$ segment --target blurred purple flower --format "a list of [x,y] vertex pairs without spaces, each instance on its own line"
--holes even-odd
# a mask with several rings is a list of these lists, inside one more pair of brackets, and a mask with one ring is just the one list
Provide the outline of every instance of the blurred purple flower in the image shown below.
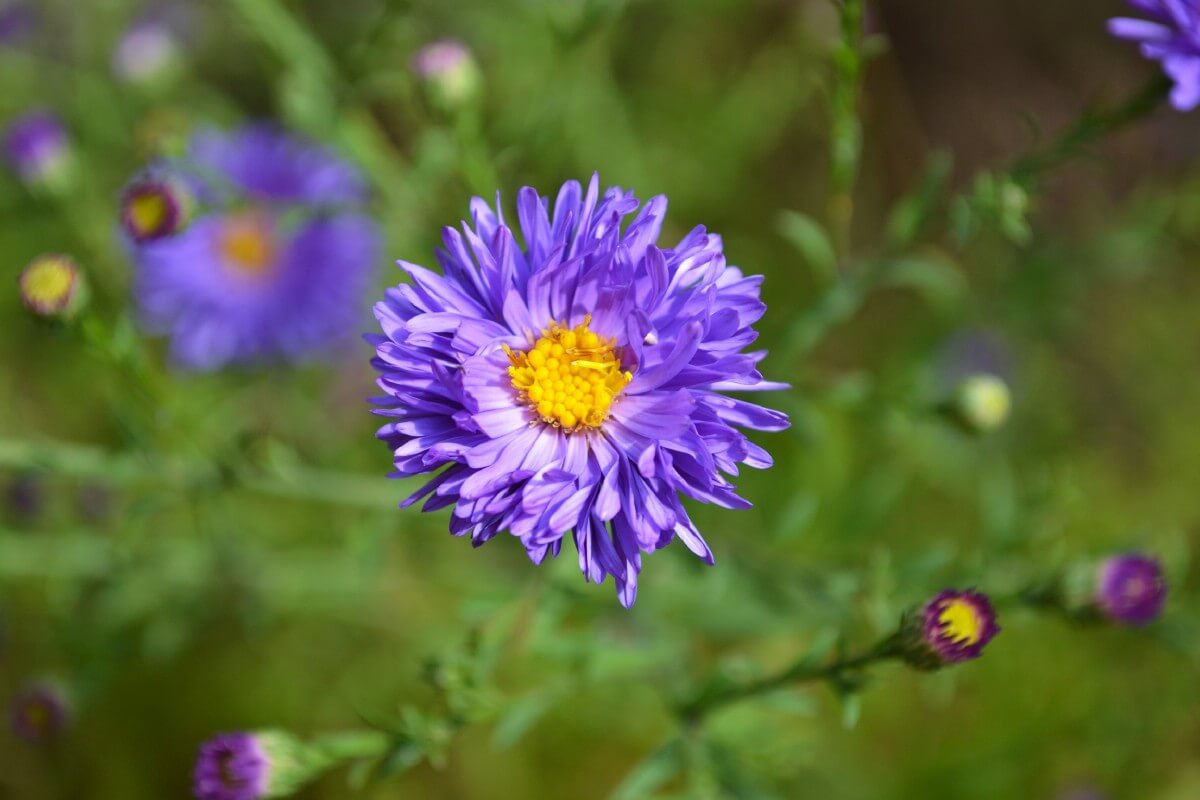
[[[712,553],[685,511],[680,495],[730,508],[749,507],[722,473],[736,476],[739,465],[768,468],[773,459],[738,429],[778,431],[788,427],[786,414],[728,396],[728,392],[776,390],[756,369],[765,351],[742,352],[758,337],[752,326],[766,311],[758,293],[762,279],[726,265],[721,238],[697,227],[672,249],[657,244],[668,201],[660,195],[642,206],[632,193],[613,187],[600,196],[598,176],[584,189],[574,180],[563,185],[553,206],[532,188],[521,189],[516,203],[523,248],[500,213],[478,197],[471,205],[474,226],[444,229],[441,274],[400,261],[413,283],[392,288],[375,308],[384,335],[367,335],[378,352],[373,364],[380,374],[376,413],[392,419],[377,434],[394,451],[395,478],[440,472],[402,505],[427,497],[425,511],[454,506],[450,531],[480,545],[505,530],[518,537],[535,564],[558,552],[570,532],[585,577],[598,583],[613,575],[622,605],[634,604],[643,552],[658,550],[677,537],[708,564]],[[622,229],[622,220],[636,211],[636,218]]]
[[471,50],[460,41],[453,39],[443,39],[431,43],[421,48],[413,58],[413,68],[423,78],[432,79],[441,77],[460,69],[472,60]]
[[117,78],[130,83],[146,83],[162,75],[178,62],[181,50],[181,43],[171,26],[158,19],[147,19],[132,25],[122,36],[112,54],[112,70]]
[[1111,557],[1103,562],[1099,568],[1096,588],[1096,604],[1112,620],[1133,625],[1144,625],[1156,619],[1160,614],[1166,599],[1167,587],[1160,562],[1156,559],[1139,553],[1130,553]]
[[275,359],[296,360],[343,345],[356,325],[379,249],[377,229],[370,219],[357,215],[317,217],[293,225],[265,211],[240,211],[203,216],[179,236],[145,245],[138,252],[137,296],[143,323],[152,332],[170,336],[173,359],[186,368],[208,370],[235,363]]
[[1179,111],[1188,111],[1200,104],[1200,4],[1193,0],[1127,0],[1129,5],[1150,19],[1116,18],[1109,21],[1109,31],[1117,37],[1139,43],[1143,57],[1160,61],[1164,72],[1173,80],[1175,85],[1170,98],[1173,106]]
[[253,734],[240,732],[217,736],[201,746],[195,767],[193,785],[194,796],[200,800],[255,800],[266,796],[270,771],[270,760],[258,738]]
[[[374,221],[345,205],[363,199],[365,187],[356,170],[322,149],[260,126],[235,134],[202,133],[194,140],[184,168],[198,176],[208,201],[225,201],[236,210],[213,209],[177,235],[146,242],[135,248],[137,297],[142,322],[150,331],[170,336],[172,356],[183,367],[206,370],[236,363],[279,359],[293,360],[330,351],[348,341],[357,324],[379,252],[379,233]],[[337,209],[320,207],[325,203],[341,203]]]
[[50,683],[35,683],[22,688],[12,701],[10,708],[10,726],[15,735],[31,744],[42,744],[50,742],[62,735],[70,723],[70,710],[66,696],[60,688]]
[[11,167],[24,182],[31,184],[49,180],[64,170],[70,157],[70,146],[67,134],[58,117],[47,110],[35,110],[9,123],[4,136],[4,155]]
[[192,167],[222,179],[222,186],[226,184],[256,200],[266,203],[291,203],[317,206],[357,205],[365,201],[368,190],[360,172],[327,149],[288,134],[270,125],[258,124],[230,133],[214,130],[205,130],[195,135],[190,144],[187,160]]
[[991,602],[985,594],[971,590],[945,590],[926,604],[923,611],[923,635],[925,643],[943,664],[952,664],[976,658],[981,654],[983,649],[1000,631]]
[[37,15],[32,6],[25,2],[0,2],[0,47],[20,43],[32,33],[37,23]]

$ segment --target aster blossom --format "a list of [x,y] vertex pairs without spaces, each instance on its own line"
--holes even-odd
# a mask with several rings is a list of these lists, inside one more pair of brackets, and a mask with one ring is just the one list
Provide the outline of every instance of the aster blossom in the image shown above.
[[[138,194],[126,194],[122,219],[137,265],[136,293],[142,325],[153,333],[170,335],[172,357],[182,367],[203,370],[256,361],[293,361],[332,350],[355,329],[379,251],[378,227],[362,210],[367,188],[359,172],[333,154],[273,127],[257,125],[232,133],[207,130],[193,136],[185,158],[154,171],[157,183]],[[193,219],[184,229],[181,222],[186,215]]]
[[741,429],[776,431],[788,427],[786,415],[729,394],[785,388],[764,380],[757,367],[765,351],[743,351],[758,337],[752,326],[766,310],[758,295],[761,279],[726,264],[721,238],[698,226],[670,249],[657,245],[668,201],[660,195],[642,206],[632,193],[614,187],[600,194],[597,175],[585,189],[574,180],[563,185],[553,205],[528,186],[516,198],[520,245],[498,206],[474,199],[471,224],[444,230],[439,274],[416,264],[399,262],[412,283],[392,288],[374,309],[383,335],[368,335],[383,395],[374,399],[375,413],[390,419],[377,434],[393,450],[396,477],[437,474],[401,505],[424,501],[424,511],[453,507],[450,531],[479,545],[506,531],[520,540],[534,564],[559,554],[565,538],[573,540],[584,577],[597,584],[612,576],[622,605],[635,601],[643,556],[677,539],[708,564],[713,555],[680,501],[684,497],[729,508],[749,507],[730,481],[741,465],[761,469],[772,465],[770,454],[747,438]]
[[1188,111],[1200,105],[1200,3],[1195,0],[1127,0],[1130,6],[1148,18],[1116,18],[1109,21],[1109,30],[1114,36],[1139,43],[1143,56],[1161,62],[1164,73],[1173,81],[1174,87],[1170,95],[1171,103],[1177,110]]
[[922,605],[905,614],[898,632],[892,641],[900,658],[916,669],[931,671],[978,658],[989,643],[1000,631],[995,611],[987,594],[971,589],[945,589]]

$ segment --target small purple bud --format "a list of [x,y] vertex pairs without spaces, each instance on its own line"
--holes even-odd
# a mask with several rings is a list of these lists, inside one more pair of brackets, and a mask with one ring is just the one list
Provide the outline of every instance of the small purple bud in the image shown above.
[[57,116],[45,110],[37,110],[29,113],[11,122],[6,129],[3,142],[4,155],[11,167],[24,182],[31,185],[58,183],[70,170],[71,150],[67,134]]
[[149,83],[169,73],[179,62],[181,48],[179,40],[170,26],[157,20],[147,20],[132,26],[123,35],[113,53],[112,60],[113,73],[119,79],[128,83],[137,84]]
[[1097,575],[1095,601],[1099,609],[1114,622],[1138,626],[1148,624],[1160,615],[1167,596],[1167,586],[1160,562],[1156,559],[1139,553],[1129,553],[1111,557],[1100,564]]
[[44,495],[42,481],[35,474],[23,474],[15,477],[9,482],[6,488],[6,505],[13,518],[19,522],[26,523],[33,521],[41,514],[44,504]]
[[473,97],[480,85],[480,73],[471,50],[459,40],[443,39],[429,44],[419,50],[413,58],[413,69],[423,80],[433,100],[444,108],[453,109],[462,105]]
[[271,766],[269,758],[257,736],[251,733],[239,732],[220,735],[203,744],[200,749],[194,771],[193,782],[194,796],[200,800],[257,800],[266,796]]
[[59,738],[70,724],[70,709],[66,696],[60,688],[50,683],[40,682],[23,687],[14,698],[10,708],[10,726],[15,735],[30,744],[44,744]]

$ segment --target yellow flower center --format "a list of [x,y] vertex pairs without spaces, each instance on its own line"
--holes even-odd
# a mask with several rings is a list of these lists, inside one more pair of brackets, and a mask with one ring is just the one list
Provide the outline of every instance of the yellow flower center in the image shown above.
[[968,645],[976,644],[981,638],[983,622],[971,603],[961,599],[952,599],[942,608],[937,619],[942,626],[943,632],[951,641]]
[[71,264],[60,258],[51,256],[39,259],[30,265],[23,274],[21,280],[21,287],[27,300],[41,308],[57,308],[67,303],[74,284],[75,273]]
[[238,272],[253,277],[261,276],[274,266],[276,259],[276,246],[269,221],[259,215],[251,213],[235,217],[226,222],[220,238],[220,250],[226,262]]
[[513,385],[523,401],[536,411],[543,421],[570,432],[580,427],[598,428],[607,417],[614,401],[632,379],[632,373],[622,370],[614,339],[605,339],[589,330],[590,314],[582,324],[568,329],[565,322],[552,324],[527,352],[515,352],[504,346],[512,365],[507,369]]
[[160,230],[164,225],[169,217],[170,211],[166,198],[156,192],[141,192],[130,199],[127,213],[133,228],[140,234],[149,234]]

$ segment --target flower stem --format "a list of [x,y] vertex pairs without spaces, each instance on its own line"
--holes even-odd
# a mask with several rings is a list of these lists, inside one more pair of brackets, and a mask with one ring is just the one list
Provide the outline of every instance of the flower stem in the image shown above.
[[385,753],[391,744],[391,739],[384,733],[377,731],[355,731],[324,735],[312,742],[312,747],[330,764],[334,764],[354,760],[377,757]]
[[854,207],[854,190],[862,148],[862,128],[858,113],[858,98],[862,72],[863,0],[842,0],[839,5],[841,39],[834,53],[834,77],[831,94],[830,181],[828,216],[836,250],[840,259],[845,259],[849,251]]
[[1056,141],[1044,149],[1025,156],[1016,161],[1009,170],[1010,177],[1018,183],[1028,186],[1050,170],[1079,155],[1088,145],[1145,117],[1155,110],[1170,93],[1172,83],[1165,75],[1157,74],[1139,91],[1122,104],[1107,111],[1085,113]]
[[743,684],[717,686],[701,692],[693,699],[681,707],[680,716],[691,724],[698,723],[714,710],[738,702],[772,692],[783,687],[819,681],[825,681],[838,688],[854,684],[846,675],[900,655],[899,639],[894,635],[883,640],[869,650],[854,656],[842,657],[822,666],[803,658],[781,671],[761,679]]

